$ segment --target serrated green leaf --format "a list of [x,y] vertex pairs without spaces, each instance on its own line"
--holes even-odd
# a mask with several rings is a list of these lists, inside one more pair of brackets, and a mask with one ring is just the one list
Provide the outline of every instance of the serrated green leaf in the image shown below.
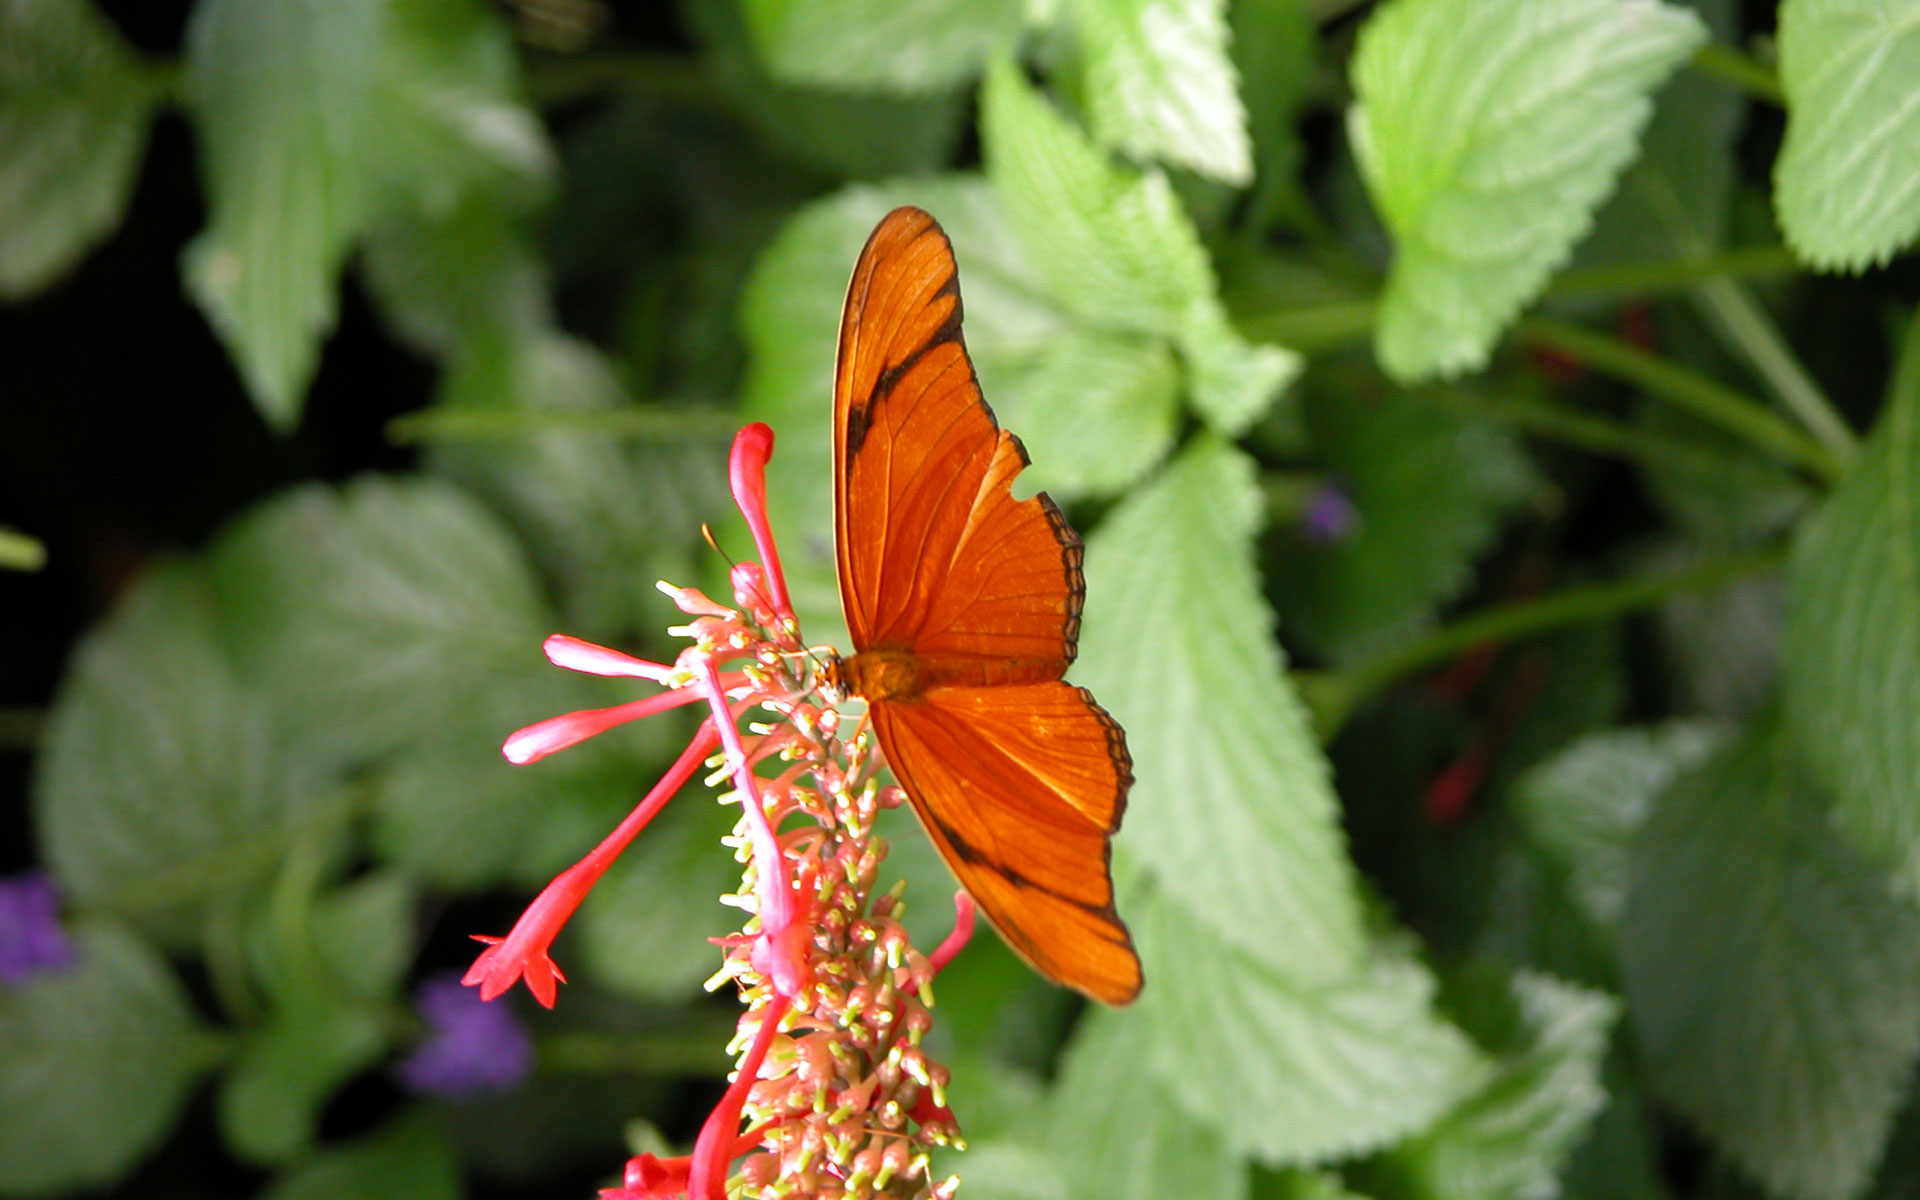
[[208,227],[187,251],[187,286],[227,345],[263,417],[282,430],[293,427],[323,339],[336,320],[336,280],[349,244],[367,209],[369,186],[367,134],[376,116],[371,103],[379,60],[383,6],[380,0],[349,0],[319,5],[280,0],[213,0],[195,7],[188,34],[188,61],[193,74],[195,116],[211,213]]
[[1776,214],[1790,246],[1815,267],[1853,271],[1885,262],[1920,235],[1920,108],[1913,103],[1915,78],[1920,77],[1920,4],[1913,0],[1787,0],[1780,7],[1778,34],[1781,83],[1786,95],[1787,131],[1775,168]]
[[[1425,1127],[1484,1084],[1488,1065],[1461,1033],[1432,1013],[1433,979],[1406,953],[1380,946],[1351,977],[1313,984],[1286,976],[1223,939],[1210,921],[1166,891],[1128,909],[1148,976],[1137,1009],[1152,1030],[1147,1056],[1162,1083],[1189,1113],[1220,1132],[1230,1146],[1270,1165],[1300,1165],[1358,1154],[1386,1145]],[[1246,920],[1278,938],[1288,932],[1241,910]]]
[[[1516,1011],[1507,1019],[1514,1027],[1493,1043],[1504,1055],[1488,1085],[1429,1130],[1390,1152],[1387,1169],[1413,1182],[1416,1194],[1438,1200],[1520,1200],[1557,1194],[1559,1170],[1568,1152],[1602,1107],[1607,1096],[1598,1076],[1612,1026],[1619,1013],[1619,1003],[1607,995],[1522,969],[1511,977],[1503,1000]],[[1467,1027],[1484,1036],[1485,1028],[1463,1014]]]
[[1314,741],[1304,710],[1287,681],[1251,558],[1261,505],[1250,460],[1227,443],[1203,437],[1112,512],[1089,540],[1086,556],[1087,603],[1074,680],[1089,687],[1127,730],[1137,778],[1116,851],[1150,867],[1160,884],[1216,925],[1216,936],[1300,982],[1350,978],[1367,952],[1353,870],[1347,858],[1326,762]]
[[1920,502],[1920,318],[1910,327],[1884,411],[1850,471],[1816,514],[1801,526],[1790,565],[1784,689],[1792,731],[1811,771],[1833,795],[1838,823],[1868,855],[1893,864],[1896,886],[1910,895],[1920,894]]
[[1075,0],[1072,9],[1085,61],[1085,100],[1096,140],[1138,159],[1157,159],[1194,170],[1232,184],[1245,184],[1252,178],[1252,158],[1246,115],[1237,92],[1238,76],[1227,49],[1229,39],[1224,0],[1124,0],[1120,3]]
[[738,809],[717,804],[710,796],[691,790],[679,798],[636,839],[580,909],[578,931],[582,956],[595,978],[643,999],[662,1001],[683,1000],[720,967],[720,951],[707,940],[738,929],[738,913],[719,904],[717,897],[740,890],[741,866],[719,839],[731,833]]
[[1715,722],[1676,721],[1648,729],[1620,729],[1589,735],[1527,773],[1513,788],[1513,804],[1535,842],[1567,872],[1569,891],[1587,917],[1602,928],[1615,927],[1626,906],[1630,842],[1671,783],[1697,767],[1726,741],[1726,730]]
[[1205,250],[1165,176],[1156,171],[1140,174],[1113,164],[1026,82],[1009,60],[1000,59],[990,68],[982,98],[981,128],[988,171],[1011,228],[1026,251],[1027,260],[1060,305],[1094,328],[1171,338],[1188,362],[1195,409],[1219,432],[1237,435],[1259,417],[1299,369],[1299,357],[1279,347],[1249,345],[1228,322]]
[[42,845],[66,892],[82,902],[159,920],[223,887],[239,884],[275,856],[288,827],[336,785],[332,773],[315,756],[297,752],[282,722],[258,692],[238,681],[219,642],[214,605],[199,574],[181,566],[158,569],[129,590],[112,616],[86,638],[54,702],[35,788],[35,813]]
[[73,931],[79,957],[73,966],[0,989],[0,1138],[0,1189],[13,1194],[98,1188],[120,1177],[161,1141],[185,1104],[194,1082],[217,1058],[219,1045],[195,1025],[187,996],[158,953],[120,926],[96,922]]
[[1178,416],[1179,372],[1170,348],[1156,340],[1075,328],[1057,338],[1021,382],[1003,416],[1010,427],[1017,427],[1025,445],[1040,448],[1021,484],[1046,490],[1057,499],[1114,494],[1135,483],[1157,464],[1172,445]]
[[1141,1050],[1156,1034],[1144,1012],[1103,1010],[1092,1014],[1078,1027],[1044,1107],[1044,1128],[1040,1135],[1047,1157],[1069,1182],[1071,1194],[1108,1200],[1152,1200],[1181,1195],[1223,1200],[1239,1200],[1247,1194],[1247,1165],[1218,1132],[1196,1121],[1171,1102],[1164,1084],[1153,1074]]
[[976,74],[990,53],[1011,47],[1024,22],[1020,0],[743,0],[758,51],[776,76],[791,82],[847,90],[930,91],[961,84]]
[[277,1177],[262,1194],[263,1200],[357,1200],[377,1196],[405,1196],[412,1200],[458,1200],[462,1194],[459,1164],[450,1147],[432,1123],[418,1117],[405,1117],[375,1135],[346,1145],[328,1147]]
[[9,0],[0,6],[0,299],[27,296],[54,281],[119,224],[131,190],[158,92],[129,47],[89,0]]
[[1885,881],[1831,830],[1817,800],[1804,785],[1776,720],[1767,716],[1734,746],[1670,789],[1634,843],[1628,904],[1621,928],[1622,965],[1643,1065],[1657,1093],[1692,1120],[1716,1147],[1777,1195],[1817,1200],[1843,1200],[1866,1186],[1920,1045],[1920,914],[1891,895]]
[[1357,525],[1347,537],[1325,545],[1294,539],[1279,574],[1287,627],[1336,663],[1365,657],[1435,621],[1441,606],[1471,586],[1475,560],[1492,546],[1506,516],[1536,487],[1536,472],[1510,432],[1492,423],[1456,416],[1418,394],[1374,394],[1345,386],[1311,394],[1304,407],[1311,438],[1357,512]]
[[513,689],[553,670],[541,657],[540,641],[554,629],[519,548],[497,519],[462,492],[442,483],[367,477],[338,490],[314,485],[296,489],[254,511],[221,538],[210,560],[230,642],[244,674],[285,712],[297,715],[305,742],[346,762],[362,761],[399,747],[440,740],[454,729],[495,737],[553,713],[535,711]]
[[1706,36],[1693,14],[1648,0],[1396,0],[1376,11],[1361,34],[1351,69],[1357,98],[1347,123],[1356,158],[1396,244],[1376,333],[1376,351],[1384,368],[1402,381],[1453,373],[1483,365],[1500,330],[1534,296],[1591,225],[1593,212],[1631,156],[1651,109],[1650,93]]

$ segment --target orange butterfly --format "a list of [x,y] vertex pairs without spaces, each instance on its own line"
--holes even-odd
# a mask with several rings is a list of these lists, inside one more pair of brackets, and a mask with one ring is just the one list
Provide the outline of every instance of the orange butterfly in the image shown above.
[[927,212],[903,206],[882,219],[857,261],[847,296],[839,340],[834,413],[836,545],[841,600],[856,654],[829,667],[830,679],[865,700],[882,752],[947,864],[1011,945],[1046,976],[1110,1004],[1128,1004],[1142,986],[1139,960],[1113,902],[1109,849],[1133,778],[1123,730],[1087,691],[1061,681],[1074,656],[1084,593],[1081,541],[1046,494],[1016,501],[1009,486],[1028,460],[1018,438],[1000,429],[979,388],[962,340],[957,268],[947,236]]

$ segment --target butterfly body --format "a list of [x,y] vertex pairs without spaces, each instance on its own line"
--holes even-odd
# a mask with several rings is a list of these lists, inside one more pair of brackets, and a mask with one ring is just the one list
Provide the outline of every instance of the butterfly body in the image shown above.
[[835,380],[835,526],[840,592],[855,653],[829,666],[829,679],[865,701],[882,752],[947,863],[1009,943],[1046,975],[1108,1003],[1129,1003],[1141,986],[1138,959],[1114,905],[1108,859],[1133,774],[1122,729],[1086,691],[1063,681],[1075,654],[1084,590],[1081,541],[1045,494],[1016,501],[1010,483],[1029,460],[1018,439],[1001,429],[981,396],[962,338],[958,274],[946,235],[926,212],[902,207],[884,218],[863,250],[847,293]]

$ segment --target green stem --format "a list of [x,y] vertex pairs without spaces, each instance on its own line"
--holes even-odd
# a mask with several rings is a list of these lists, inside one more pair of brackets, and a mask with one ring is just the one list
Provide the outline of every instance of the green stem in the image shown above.
[[1569,269],[1559,274],[1545,292],[1547,299],[1611,300],[1680,290],[1697,285],[1708,278],[1768,279],[1794,276],[1804,269],[1783,246],[1761,246],[1710,255],[1691,256],[1648,262],[1635,262]]
[[247,903],[239,892],[234,892],[217,900],[208,907],[202,927],[201,945],[210,985],[223,1013],[232,1024],[246,1026],[261,1016],[261,1003],[252,986],[245,945]]
[[718,409],[698,408],[633,407],[616,409],[431,408],[399,417],[389,423],[386,431],[389,441],[401,445],[440,441],[514,440],[552,432],[586,433],[609,437],[664,441],[724,437],[732,433],[740,421],[736,414]]
[[1253,314],[1235,322],[1247,337],[1259,341],[1273,341],[1308,354],[1332,350],[1363,342],[1372,330],[1378,306],[1375,300],[1354,300],[1304,306]]
[[1455,389],[1439,389],[1426,394],[1434,403],[1462,414],[1511,424],[1528,433],[1598,453],[1620,456],[1742,486],[1751,486],[1751,470],[1740,461],[1689,442],[1594,416],[1563,406],[1549,403],[1484,397]]
[[1502,643],[1553,630],[1610,619],[1659,605],[1676,596],[1714,589],[1740,578],[1775,568],[1785,561],[1786,547],[1772,547],[1765,550],[1732,555],[1684,569],[1601,583],[1571,586],[1552,593],[1487,608],[1377,656],[1341,670],[1296,676],[1323,741],[1331,739],[1360,704],[1406,675],[1483,646]]
[[1715,276],[1701,281],[1695,288],[1695,296],[1732,345],[1764,379],[1786,409],[1840,462],[1848,461],[1858,448],[1853,432],[1801,364],[1772,319],[1747,290],[1730,278]]
[[1664,400],[1829,480],[1837,477],[1842,467],[1836,456],[1823,445],[1807,437],[1756,400],[1689,369],[1638,348],[1626,341],[1553,318],[1529,317],[1516,324],[1516,335],[1567,355],[1596,370],[1636,386],[1654,398]]
[[1720,43],[1708,42],[1697,51],[1689,65],[1698,74],[1730,86],[1758,100],[1784,108],[1785,96],[1777,74],[1769,65]]

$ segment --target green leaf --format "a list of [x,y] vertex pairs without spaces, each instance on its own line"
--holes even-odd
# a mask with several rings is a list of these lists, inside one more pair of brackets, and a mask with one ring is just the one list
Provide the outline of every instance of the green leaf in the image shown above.
[[23,297],[41,289],[72,268],[85,253],[119,224],[135,178],[149,120],[160,97],[151,77],[115,29],[88,0],[9,0],[0,6],[0,300]]
[[1206,252],[1165,176],[1156,171],[1139,174],[1113,164],[1026,82],[1015,66],[1002,58],[990,68],[982,98],[981,128],[988,172],[1012,228],[1030,264],[1062,307],[1093,328],[1171,338],[1186,360],[1195,409],[1217,430],[1230,435],[1245,431],[1299,370],[1299,357],[1276,346],[1249,345],[1226,319]]
[[79,958],[74,966],[0,989],[0,1108],[0,1190],[10,1193],[68,1191],[101,1187],[117,1179],[160,1143],[184,1107],[194,1083],[217,1059],[220,1046],[195,1024],[186,994],[158,953],[120,926],[96,922],[74,930]]
[[681,796],[636,839],[580,909],[578,930],[582,955],[595,978],[643,999],[662,1001],[684,1000],[720,967],[720,951],[706,939],[738,929],[738,913],[719,904],[717,897],[739,891],[742,867],[719,839],[731,834],[738,809],[719,804],[696,789]]
[[1866,1186],[1920,1046],[1920,914],[1891,895],[1884,880],[1835,834],[1798,773],[1786,740],[1768,716],[1731,748],[1669,790],[1634,844],[1628,903],[1621,929],[1623,971],[1644,1069],[1658,1094],[1692,1120],[1714,1145],[1776,1195],[1818,1200],[1843,1200]]
[[386,1001],[397,988],[413,959],[419,894],[412,882],[396,872],[367,875],[320,899],[313,916],[314,941],[326,968],[355,998]]
[[[1186,1111],[1223,1135],[1230,1146],[1270,1165],[1298,1165],[1364,1153],[1423,1129],[1486,1082],[1488,1066],[1463,1035],[1431,1012],[1433,982],[1427,971],[1406,952],[1379,946],[1351,977],[1312,984],[1288,976],[1222,939],[1212,923],[1167,891],[1128,908],[1147,973],[1137,1012],[1153,1032],[1146,1051],[1156,1075]],[[1238,909],[1245,925],[1276,941],[1291,934],[1284,919]]]
[[1421,395],[1340,387],[1310,394],[1305,410],[1311,435],[1333,475],[1330,485],[1344,489],[1359,515],[1357,525],[1347,537],[1323,546],[1295,538],[1279,572],[1287,626],[1330,660],[1349,661],[1367,656],[1434,622],[1442,605],[1460,596],[1473,582],[1475,560],[1492,547],[1508,514],[1537,487],[1537,476],[1511,433],[1493,423],[1454,415]]
[[[1662,645],[1673,674],[1674,693],[1680,710],[1734,719],[1743,718],[1772,700],[1778,690],[1787,594],[1785,570],[1771,570],[1729,582],[1711,591],[1674,597],[1657,612]],[[1709,555],[1692,544],[1680,543],[1658,548],[1642,562],[1648,570],[1677,570],[1702,563]]]
[[1137,159],[1159,159],[1236,185],[1250,182],[1253,171],[1246,115],[1237,92],[1238,75],[1226,49],[1229,39],[1224,0],[1176,0],[1172,4],[1147,0],[1074,0],[1072,9],[1085,62],[1085,98],[1095,140]]
[[758,50],[775,75],[790,82],[847,90],[930,91],[957,85],[973,77],[990,53],[1011,47],[1023,24],[1022,0],[743,0]]
[[1626,906],[1630,844],[1647,817],[1669,786],[1703,762],[1726,741],[1726,731],[1713,721],[1676,721],[1657,727],[1612,730],[1589,735],[1527,773],[1513,789],[1513,804],[1533,839],[1567,874],[1569,891],[1586,916],[1604,929],[1616,926]]
[[1833,795],[1838,823],[1870,855],[1894,864],[1896,885],[1909,895],[1920,895],[1920,502],[1920,318],[1910,326],[1883,414],[1850,471],[1816,514],[1801,526],[1789,568],[1785,692],[1792,731],[1812,773]]
[[1500,330],[1532,299],[1589,228],[1596,208],[1630,158],[1651,110],[1650,93],[1706,36],[1693,14],[1648,0],[1395,0],[1377,10],[1361,34],[1351,69],[1357,99],[1347,122],[1356,158],[1396,246],[1376,333],[1376,351],[1385,369],[1403,381],[1482,367]]
[[1781,83],[1786,95],[1787,131],[1775,168],[1776,211],[1783,232],[1796,253],[1818,268],[1854,271],[1884,263],[1920,235],[1920,109],[1913,104],[1913,80],[1920,75],[1920,4],[1913,0],[1862,3],[1857,0],[1788,0],[1780,6],[1778,33]]
[[1302,982],[1350,978],[1367,954],[1355,877],[1346,853],[1328,768],[1284,671],[1252,559],[1261,505],[1250,460],[1226,443],[1205,436],[1113,511],[1089,540],[1085,564],[1088,596],[1075,680],[1089,687],[1127,730],[1137,779],[1117,849],[1151,868],[1163,887],[1214,924],[1217,938]]
[[1116,1200],[1153,1200],[1182,1195],[1224,1200],[1241,1200],[1247,1189],[1247,1165],[1216,1131],[1196,1121],[1171,1102],[1140,1051],[1156,1033],[1143,1012],[1102,1010],[1089,1015],[1079,1026],[1043,1110],[1045,1156],[1072,1185],[1073,1194]]
[[1039,449],[1021,485],[1047,490],[1058,499],[1118,493],[1138,481],[1162,459],[1173,443],[1178,414],[1179,376],[1174,357],[1165,343],[1156,340],[1075,328],[1058,337],[1021,382],[1005,412],[1007,423],[1018,428],[1024,444]]
[[512,690],[554,670],[541,657],[540,642],[554,628],[518,546],[492,515],[457,489],[436,482],[368,477],[338,490],[308,485],[275,498],[223,535],[212,556],[213,575],[242,671],[284,711],[297,715],[307,742],[347,761],[363,760],[400,747],[441,740],[455,730],[489,740],[546,715]]
[[459,1200],[462,1192],[458,1161],[437,1130],[425,1119],[403,1118],[377,1134],[345,1146],[330,1146],[277,1177],[263,1194],[263,1200],[359,1200],[372,1196],[405,1196],[412,1200]]
[[338,269],[367,209],[371,129],[380,118],[372,103],[381,50],[382,0],[350,0],[318,5],[282,0],[210,0],[194,8],[187,48],[211,220],[186,255],[187,286],[229,348],[263,417],[283,431],[294,425],[323,340],[336,319]]
[[1599,1075],[1611,1028],[1620,1011],[1618,1003],[1607,995],[1524,970],[1514,973],[1497,995],[1480,999],[1477,1012],[1455,1008],[1469,1029],[1503,1056],[1489,1084],[1430,1129],[1389,1153],[1386,1169],[1413,1183],[1413,1193],[1436,1200],[1516,1200],[1557,1194],[1559,1171],[1569,1151],[1606,1102]]
[[129,590],[112,616],[86,637],[54,702],[35,788],[36,814],[42,845],[66,892],[84,904],[139,914],[149,923],[255,875],[281,852],[289,828],[335,784],[331,773],[314,756],[295,752],[283,721],[258,692],[238,681],[220,644],[211,597],[197,574],[177,565],[154,571]]
[[1318,30],[1304,0],[1239,0],[1229,6],[1232,57],[1242,80],[1256,175],[1247,226],[1261,230],[1284,212],[1301,213],[1309,207],[1299,175],[1307,151],[1297,123],[1312,87]]

